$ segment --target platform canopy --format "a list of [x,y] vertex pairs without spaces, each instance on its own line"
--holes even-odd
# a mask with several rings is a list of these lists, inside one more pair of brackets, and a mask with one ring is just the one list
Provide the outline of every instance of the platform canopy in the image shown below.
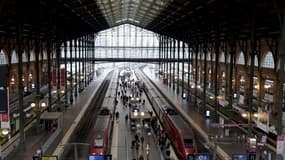
[[252,26],[256,27],[256,33],[257,37],[280,37],[280,29],[281,17],[285,4],[285,0],[24,0],[3,0],[0,4],[0,34],[7,34],[10,36],[16,36],[17,24],[23,23],[24,31],[24,36],[36,36],[39,31],[42,38],[69,39],[101,31],[118,25],[127,23],[135,25],[162,35],[166,35],[178,39],[201,41],[205,40],[209,41],[213,40],[218,36],[222,39],[230,38],[234,33],[235,39],[250,39]]

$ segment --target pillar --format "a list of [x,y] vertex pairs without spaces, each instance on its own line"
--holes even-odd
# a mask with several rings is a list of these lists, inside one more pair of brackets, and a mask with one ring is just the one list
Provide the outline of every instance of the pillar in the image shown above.
[[198,84],[197,86],[198,80],[198,56],[199,46],[200,45],[196,44],[195,49],[195,85],[194,90],[195,88],[194,92],[195,98],[194,103],[197,107],[197,97],[198,95],[197,91],[199,90],[197,88]]
[[72,54],[73,50],[72,49],[73,45],[73,41],[71,38],[69,45],[70,55],[69,59],[70,57],[70,104],[73,104],[73,52]]
[[19,1],[17,1],[17,21],[17,37],[16,41],[17,45],[18,65],[18,96],[19,104],[20,120],[19,127],[20,137],[19,148],[21,152],[24,152],[25,150],[25,141],[24,124],[25,126],[24,118],[25,116],[23,102],[23,83],[22,79],[23,73],[22,69],[23,63],[22,58],[23,48],[22,50],[23,38],[23,24],[21,19],[22,19],[20,15],[22,10],[20,9],[21,7],[19,3]]
[[74,78],[75,82],[75,86],[73,87],[75,87],[74,92],[74,96],[77,97],[78,95],[78,55],[77,50],[79,50],[78,47],[78,40],[76,37],[74,40],[74,51],[75,59],[74,57],[75,67],[75,80]]
[[188,76],[187,85],[188,91],[187,98],[188,96],[187,100],[190,101],[190,98],[191,94],[190,96],[191,91],[190,80],[190,70],[192,67],[192,65],[190,69],[191,61],[190,63],[191,52],[191,47],[189,42],[188,44],[188,74],[187,78]]
[[185,56],[185,43],[186,42],[182,41],[182,95],[181,95],[183,99],[184,91],[185,93],[184,88],[184,81],[185,67],[184,69],[185,65],[184,67],[185,63],[184,64]]
[[174,91],[175,89],[175,63],[176,59],[175,61],[176,47],[176,41],[177,40],[173,39],[173,54],[172,52],[173,56],[173,71],[172,76],[173,84],[172,82],[173,88]]
[[48,97],[47,110],[49,113],[52,109],[51,105],[52,101],[52,87],[51,80],[52,82],[51,66],[52,66],[51,61],[51,49],[52,51],[51,47],[52,47],[51,41],[49,38],[47,41],[47,64],[48,80]]
[[214,90],[215,98],[214,96],[215,106],[214,116],[215,122],[218,122],[218,116],[217,112],[219,109],[219,104],[218,100],[219,92],[219,74],[220,76],[219,71],[219,47],[220,45],[219,34],[217,34],[217,37],[215,41],[215,64],[214,81],[215,82],[214,87],[215,87]]
[[248,127],[248,136],[251,137],[252,135],[252,120],[253,96],[253,86],[254,68],[254,60],[256,52],[256,34],[255,17],[256,19],[255,14],[253,10],[253,13],[251,21],[251,47],[250,58],[251,62],[250,65],[250,69],[249,92],[249,108]]
[[[229,74],[229,78],[228,76],[229,80],[228,81],[229,83],[228,88],[229,86],[228,99],[229,102],[228,109],[232,109],[233,101],[233,83],[236,83],[237,80],[235,79],[233,82],[233,73],[234,67],[235,63],[234,65],[234,60],[236,49],[236,44],[234,34],[233,32],[230,38],[229,44],[230,49],[229,53],[230,57],[230,61]],[[229,112],[228,117],[229,115],[229,119],[232,119],[232,112]]]
[[40,124],[40,116],[41,112],[40,97],[40,69],[39,60],[40,48],[39,31],[39,27],[36,32],[37,32],[35,43],[35,62],[36,84],[36,97],[35,102],[36,106],[36,128],[37,134],[40,134],[40,129],[41,131]]
[[179,86],[180,86],[179,82],[180,83],[179,81],[180,77],[179,79],[180,75],[179,70],[180,72],[179,68],[180,70],[180,63],[179,65],[180,59],[179,61],[180,57],[180,48],[181,50],[180,45],[180,41],[179,39],[177,44],[178,46],[177,45],[178,49],[177,62],[177,88],[176,92],[178,95],[179,91]]
[[61,43],[59,39],[57,39],[56,46],[56,60],[57,76],[57,86],[56,86],[57,88],[56,92],[57,96],[56,102],[57,106],[57,110],[60,111],[61,104],[60,103],[60,95],[61,91],[59,90],[61,90],[60,77],[60,67],[61,51]]
[[65,39],[64,44],[64,78],[65,76],[64,81],[64,89],[65,87],[64,91],[65,89],[64,95],[65,93],[65,105],[69,104],[68,103],[68,97],[67,92],[68,94],[67,81],[67,42]]
[[[207,68],[207,51],[208,51],[207,49],[208,45],[207,47],[207,42],[205,41],[203,46],[204,60],[204,72],[202,72],[203,74],[203,106],[202,111],[204,112],[206,108],[206,102],[207,98],[206,100],[207,83],[207,71],[208,73]],[[203,61],[201,58],[201,62]]]
[[170,37],[168,42],[169,44],[168,56],[169,54],[169,69],[168,84],[171,89],[172,78],[172,74],[171,72],[172,70],[172,63],[173,63],[171,58],[172,44],[172,40]]

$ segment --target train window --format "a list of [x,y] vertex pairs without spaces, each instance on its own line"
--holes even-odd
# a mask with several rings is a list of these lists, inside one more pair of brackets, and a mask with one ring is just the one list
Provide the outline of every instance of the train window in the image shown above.
[[95,149],[97,147],[103,147],[103,139],[101,135],[97,135],[97,136],[94,140],[94,145]]
[[109,110],[106,108],[105,108],[100,111],[100,115],[109,115]]
[[166,111],[169,115],[177,115],[177,112],[173,109],[167,108]]
[[187,148],[193,147],[193,140],[191,139],[184,139],[184,143],[186,149]]

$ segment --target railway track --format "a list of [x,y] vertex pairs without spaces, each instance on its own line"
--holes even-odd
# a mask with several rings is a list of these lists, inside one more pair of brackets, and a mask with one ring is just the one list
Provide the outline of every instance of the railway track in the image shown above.
[[[207,144],[205,140],[202,139],[204,138],[197,133],[199,132],[194,131],[194,136],[196,140],[197,148],[200,153],[211,153],[211,151],[210,151],[208,146],[205,144]],[[171,101],[170,103],[167,97],[165,97],[165,96],[155,84],[150,80],[149,79],[147,76],[146,77],[142,71],[141,73],[139,74],[143,76],[142,77],[148,81],[148,83],[150,83],[153,87],[153,88],[157,90],[160,95],[164,97],[167,101],[168,105],[174,107],[172,108],[176,108],[172,105]],[[219,159],[217,156],[216,159]],[[139,77],[141,76],[136,75]],[[184,118],[183,116],[180,117]],[[190,123],[189,126],[191,126]]]
[[85,157],[85,159],[88,154],[89,156],[89,145],[88,138],[90,137],[89,133],[93,125],[95,124],[98,113],[105,96],[105,94],[108,88],[113,72],[110,72],[106,77],[99,88],[97,93],[95,95],[90,104],[90,105],[87,110],[86,113],[78,126],[79,126],[73,134],[71,139],[70,142],[71,146],[65,146],[66,148],[64,149],[68,150],[67,155],[63,156],[62,160],[69,160],[74,159],[75,155],[77,157]]

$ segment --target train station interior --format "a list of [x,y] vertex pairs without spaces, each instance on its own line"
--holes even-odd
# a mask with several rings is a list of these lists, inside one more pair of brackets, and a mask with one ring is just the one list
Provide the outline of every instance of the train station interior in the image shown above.
[[0,0],[0,155],[0,160],[164,160],[285,160],[285,70],[285,0],[25,0]]

